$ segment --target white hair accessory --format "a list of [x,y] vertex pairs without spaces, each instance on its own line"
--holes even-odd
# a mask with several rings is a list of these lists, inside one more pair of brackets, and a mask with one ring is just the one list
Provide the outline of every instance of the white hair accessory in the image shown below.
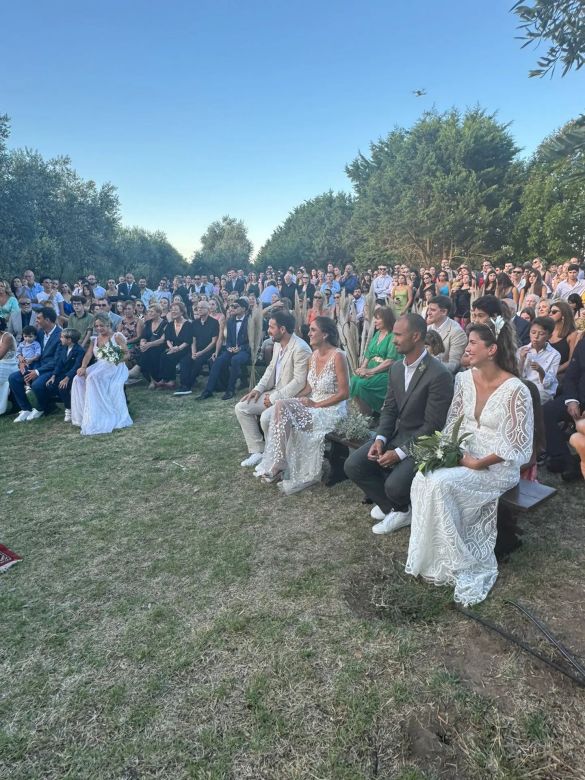
[[490,320],[493,325],[496,338],[498,337],[505,323],[504,318],[499,314],[495,319],[491,318]]

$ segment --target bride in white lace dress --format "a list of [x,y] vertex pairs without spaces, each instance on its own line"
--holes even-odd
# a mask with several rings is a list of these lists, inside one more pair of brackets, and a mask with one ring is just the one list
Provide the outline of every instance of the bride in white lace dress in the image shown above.
[[344,353],[337,348],[338,338],[336,325],[330,317],[316,317],[309,329],[310,344],[314,351],[310,363],[306,385],[298,398],[278,400],[270,426],[263,458],[256,468],[255,474],[268,482],[280,482],[279,487],[286,495],[297,492],[318,482],[321,477],[325,435],[334,429],[338,419],[347,413],[346,402],[349,395],[349,382],[347,362]]
[[471,369],[456,376],[454,397],[448,415],[445,431],[448,435],[459,418],[464,416],[460,433],[472,433],[462,445],[465,451],[459,467],[439,469],[425,476],[419,473],[414,479],[411,492],[412,524],[406,568],[407,573],[421,576],[437,585],[450,584],[455,586],[454,600],[467,606],[485,600],[497,577],[497,564],[494,552],[496,537],[497,504],[499,496],[519,482],[520,467],[530,460],[533,443],[533,409],[529,389],[516,377],[515,338],[511,327],[499,317],[496,322],[471,326],[466,353]]
[[[125,362],[115,364],[99,356],[98,349],[109,344],[122,349],[125,356],[127,355],[126,338],[120,333],[112,334],[110,322],[108,315],[96,314],[94,325],[97,335],[91,339],[81,366],[73,380],[71,398],[71,420],[73,425],[81,427],[81,434],[88,435],[109,433],[116,429],[131,426],[133,423],[128,411],[124,390],[124,385],[128,377],[128,369]],[[96,358],[96,362],[89,366],[92,356]]]

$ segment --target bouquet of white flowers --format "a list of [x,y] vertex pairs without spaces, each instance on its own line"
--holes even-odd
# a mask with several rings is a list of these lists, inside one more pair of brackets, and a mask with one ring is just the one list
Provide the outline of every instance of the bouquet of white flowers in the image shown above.
[[411,445],[410,453],[415,461],[418,470],[425,475],[439,468],[450,468],[458,466],[463,453],[462,442],[472,434],[468,433],[458,436],[464,417],[460,416],[455,424],[450,437],[444,436],[442,432],[436,431],[433,435],[421,436]]
[[110,363],[117,365],[124,361],[124,350],[119,346],[115,346],[109,342],[102,346],[99,346],[96,353],[98,358]]

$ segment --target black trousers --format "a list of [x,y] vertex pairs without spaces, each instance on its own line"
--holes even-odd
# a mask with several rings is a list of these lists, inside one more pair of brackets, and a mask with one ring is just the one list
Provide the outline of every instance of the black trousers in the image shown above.
[[165,350],[164,346],[150,348],[144,352],[138,352],[138,363],[142,373],[147,380],[161,381],[161,356]]
[[566,410],[565,400],[562,396],[553,399],[542,406],[546,438],[546,451],[549,458],[559,461],[563,461],[568,469],[572,459],[570,451],[567,443],[568,438],[566,433],[559,426],[559,422],[570,422],[572,419]]
[[410,495],[411,485],[416,472],[416,467],[412,458],[408,457],[391,468],[387,469],[380,467],[377,462],[368,460],[367,454],[374,440],[372,440],[353,452],[345,462],[344,469],[347,476],[363,490],[366,495],[386,513],[393,511],[406,512],[410,505]]
[[182,377],[184,371],[189,371],[189,364],[191,360],[190,346],[180,352],[176,352],[169,355],[165,352],[161,355],[160,370],[162,380],[169,382],[174,381],[176,377],[176,366],[179,364]]
[[181,360],[181,386],[185,388],[191,389],[205,366],[208,365],[211,357],[211,353],[194,359],[189,356],[188,359]]

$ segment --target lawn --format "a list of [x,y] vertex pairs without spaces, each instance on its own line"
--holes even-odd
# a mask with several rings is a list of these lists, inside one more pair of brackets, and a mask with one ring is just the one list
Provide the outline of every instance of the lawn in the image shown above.
[[[451,608],[451,592],[416,582],[403,574],[409,531],[375,538],[358,490],[348,483],[285,497],[238,466],[246,451],[230,402],[173,398],[138,386],[130,389],[134,427],[108,436],[82,437],[57,414],[30,424],[13,425],[11,417],[0,418],[2,461],[0,541],[24,556],[24,561],[0,577],[0,599],[4,628],[0,648],[0,779],[189,778],[313,778],[418,780],[424,778],[585,778],[585,691]],[[537,641],[505,599],[516,598],[530,606],[577,654],[585,654],[583,484],[566,486],[544,473],[543,480],[559,487],[559,494],[524,520],[524,546],[503,565],[494,592],[476,612]]]

